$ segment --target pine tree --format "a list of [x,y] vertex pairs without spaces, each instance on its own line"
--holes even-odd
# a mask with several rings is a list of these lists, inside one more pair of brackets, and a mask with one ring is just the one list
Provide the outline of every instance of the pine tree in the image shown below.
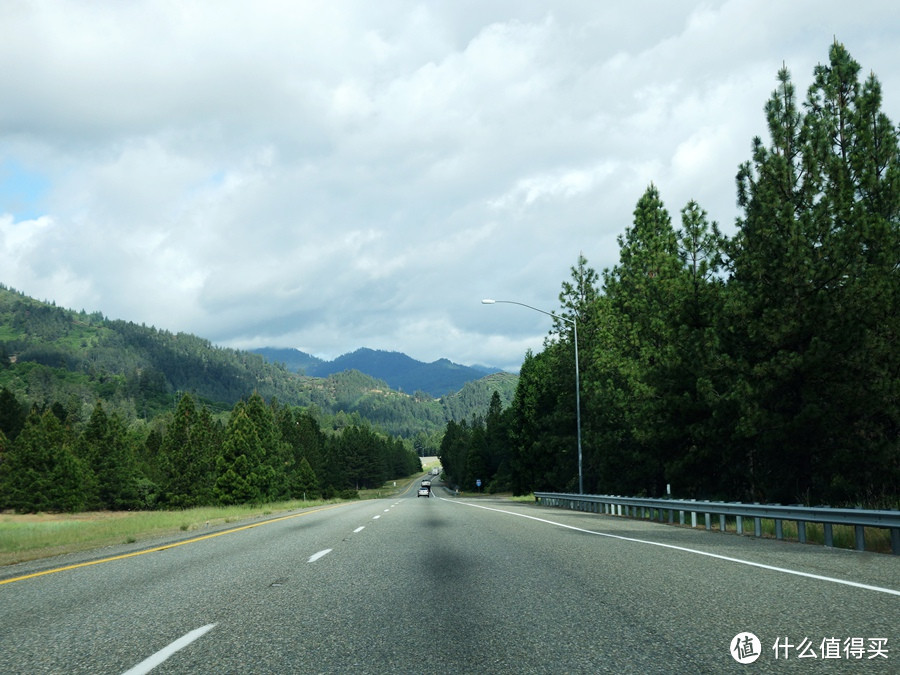
[[485,444],[488,461],[487,474],[486,478],[491,492],[505,492],[512,489],[511,451],[508,432],[509,416],[504,413],[499,392],[493,392],[485,419]]
[[684,270],[679,254],[678,237],[656,187],[651,184],[635,206],[633,225],[619,238],[620,261],[612,270],[604,271],[603,333],[606,339],[594,349],[597,371],[593,376],[595,402],[609,409],[603,442],[607,449],[603,472],[608,487],[625,493],[659,495],[665,491],[665,464],[669,457],[668,432],[661,424],[658,402],[663,393],[657,374],[661,368],[669,369],[678,358],[676,338],[678,311],[683,295]]
[[85,508],[87,497],[85,486],[90,476],[89,470],[72,451],[72,440],[69,433],[51,411],[40,412],[34,407],[26,419],[25,425],[5,458],[5,478],[3,487],[7,505],[20,512],[55,511],[77,512]]
[[313,499],[319,497],[319,481],[309,462],[304,456],[300,461],[292,489],[292,496],[296,498]]
[[658,442],[665,446],[665,477],[677,496],[693,498],[728,498],[731,491],[728,455],[723,452],[722,436],[717,413],[720,407],[720,392],[725,390],[730,382],[729,373],[723,368],[718,333],[721,324],[724,283],[719,274],[725,240],[715,222],[710,223],[704,210],[692,200],[681,210],[681,228],[677,234],[682,271],[672,289],[670,325],[671,357],[656,364],[649,375],[658,394],[652,404],[656,421]]
[[489,481],[490,476],[488,450],[486,442],[483,418],[474,418],[469,426],[470,432],[466,458],[466,473],[463,482],[464,489],[484,491]]
[[256,471],[260,481],[259,488],[262,498],[267,501],[287,498],[289,494],[288,470],[291,463],[290,447],[282,438],[280,426],[276,422],[276,412],[280,406],[274,399],[268,407],[259,392],[254,392],[247,401],[244,407],[245,412],[252,421],[256,430],[260,449]]
[[448,423],[440,445],[439,458],[447,479],[452,485],[456,486],[462,483],[466,475],[466,460],[470,435],[468,425],[465,420],[458,422],[451,419]]
[[0,391],[0,432],[4,433],[8,440],[14,441],[23,427],[27,412],[25,408],[17,399],[14,394],[4,387]]
[[89,508],[118,510],[138,507],[137,482],[140,478],[137,468],[133,449],[128,439],[124,425],[117,415],[107,416],[101,403],[98,401],[76,444],[77,454],[91,470],[94,478],[86,487],[86,491],[89,495]]
[[9,500],[11,489],[8,484],[10,467],[8,459],[8,455],[11,444],[4,434],[2,429],[0,429],[0,511],[13,507]]
[[216,468],[217,477],[214,490],[217,500],[223,504],[259,503],[265,496],[260,489],[260,484],[265,484],[270,477],[259,475],[260,467],[259,458],[262,454],[261,445],[255,425],[242,406],[237,406],[233,412],[227,428],[221,456],[217,459]]
[[[567,392],[574,387],[574,376],[565,376],[572,371],[574,362],[569,351],[557,343],[546,343],[544,351],[536,355],[528,351],[522,366],[509,420],[510,440],[512,447],[511,467],[512,471],[512,488],[515,494],[526,494],[532,491],[544,490],[562,492],[576,492],[578,484],[576,430],[575,425],[574,392],[570,397]],[[566,405],[559,404],[562,397]]]
[[733,395],[737,417],[733,442],[744,450],[741,458],[749,497],[778,501],[840,500],[862,494],[896,494],[900,472],[898,465],[897,351],[894,345],[898,331],[898,260],[900,256],[900,165],[896,129],[880,111],[880,89],[873,75],[862,88],[858,81],[859,66],[837,42],[831,48],[829,66],[818,65],[803,114],[797,106],[794,88],[786,67],[778,73],[778,87],[765,108],[772,147],[755,138],[752,158],[738,173],[738,197],[744,212],[730,250],[732,276],[728,284],[730,333],[727,346],[737,374]]
[[159,463],[161,467],[165,489],[165,500],[168,505],[183,508],[209,503],[212,497],[213,465],[218,438],[213,432],[211,418],[208,412],[199,412],[192,396],[185,392],[179,400],[173,420],[166,430],[159,451]]

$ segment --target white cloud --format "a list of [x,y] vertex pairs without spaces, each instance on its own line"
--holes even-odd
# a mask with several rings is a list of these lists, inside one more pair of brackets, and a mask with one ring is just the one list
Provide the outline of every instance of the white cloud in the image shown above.
[[[630,224],[635,203],[650,182],[656,183],[673,217],[692,198],[726,227],[734,220],[734,171],[749,155],[752,136],[766,134],[762,109],[785,62],[802,93],[835,35],[884,84],[885,110],[895,122],[900,116],[900,19],[892,3],[729,1],[600,3],[482,2],[426,3],[409,0],[319,2],[138,2],[0,4],[0,163],[41,177],[40,217],[0,216],[0,282],[58,304],[199,335],[232,346],[290,346],[332,357],[361,346],[404,351],[417,358],[518,365],[526,348],[538,348],[549,326],[536,314],[484,310],[479,301],[485,294],[516,299],[550,310],[580,251],[599,270],[617,260],[616,236]],[[0,190],[0,213],[16,213],[14,199]]]

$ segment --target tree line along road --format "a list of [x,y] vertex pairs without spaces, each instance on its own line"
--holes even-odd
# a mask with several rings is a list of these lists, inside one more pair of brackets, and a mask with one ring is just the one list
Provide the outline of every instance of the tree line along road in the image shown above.
[[[827,672],[855,668],[855,672],[898,672],[900,661],[900,563],[896,557],[703,532],[651,523],[547,508],[499,499],[463,499],[437,487],[429,500],[417,499],[413,488],[400,497],[316,508],[153,547],[145,552],[105,549],[79,560],[36,562],[0,569],[0,673],[338,673],[605,673]],[[734,656],[749,658],[758,651],[753,665],[740,664]],[[753,633],[759,646],[746,639],[736,636]]]

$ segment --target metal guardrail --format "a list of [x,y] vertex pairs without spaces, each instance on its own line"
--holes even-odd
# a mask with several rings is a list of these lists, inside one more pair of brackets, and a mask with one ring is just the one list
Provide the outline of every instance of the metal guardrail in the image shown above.
[[823,507],[788,506],[767,504],[625,497],[606,495],[588,495],[535,492],[536,501],[543,505],[596,513],[656,520],[674,525],[676,514],[680,525],[685,525],[685,515],[690,513],[691,527],[697,527],[698,514],[702,514],[707,531],[712,529],[712,516],[719,516],[719,531],[726,531],[726,517],[735,517],[736,534],[744,534],[744,520],[753,520],[753,532],[756,537],[762,537],[761,520],[774,520],[776,539],[783,539],[783,521],[796,522],[799,543],[807,543],[806,523],[823,524],[825,546],[833,547],[833,525],[840,525],[854,527],[856,550],[865,551],[865,527],[889,529],[892,554],[900,555],[900,510],[871,510]]

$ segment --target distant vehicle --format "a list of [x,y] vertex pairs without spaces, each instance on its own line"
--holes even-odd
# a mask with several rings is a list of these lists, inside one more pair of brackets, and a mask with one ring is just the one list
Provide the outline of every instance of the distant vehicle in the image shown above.
[[431,487],[431,481],[428,479],[423,479],[421,483],[421,486],[429,488]]
[[430,497],[430,488],[425,486],[421,486],[418,490],[418,494],[417,497]]
[[436,476],[439,475],[440,471],[440,469],[436,467],[432,469],[431,473]]

